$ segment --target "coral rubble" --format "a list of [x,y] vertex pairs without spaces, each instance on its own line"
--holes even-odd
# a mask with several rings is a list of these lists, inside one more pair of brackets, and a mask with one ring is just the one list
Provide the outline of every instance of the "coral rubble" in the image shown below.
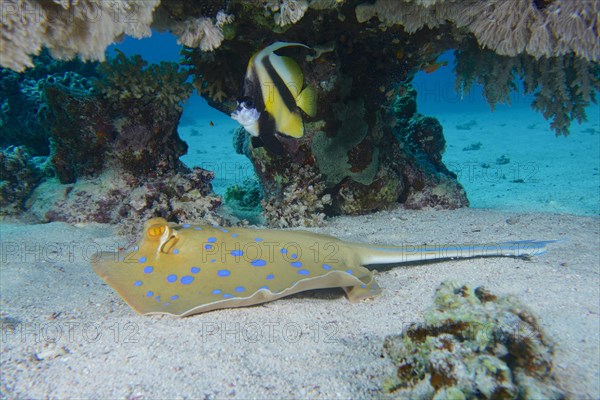
[[565,397],[553,374],[553,344],[543,333],[536,319],[528,309],[511,296],[497,297],[481,287],[476,288],[451,282],[445,282],[436,290],[435,307],[425,313],[423,323],[408,325],[401,334],[385,337],[384,352],[394,367],[395,373],[384,382],[384,391],[394,398],[412,398],[435,399],[449,398],[464,399],[468,398],[547,399],[561,399]]
[[122,232],[129,233],[139,231],[146,220],[155,216],[160,216],[173,221],[188,222],[205,220],[215,223],[223,222],[214,212],[221,204],[221,199],[213,193],[210,182],[214,177],[214,173],[198,168],[183,170],[174,174],[170,172],[154,176],[148,175],[141,177],[116,169],[108,168],[97,176],[81,178],[76,184],[64,185],[54,179],[48,180],[38,186],[28,201],[29,210],[38,220],[46,222],[61,221],[72,223],[93,222],[120,224]]
[[8,215],[17,214],[23,211],[25,202],[35,188],[42,179],[45,173],[43,166],[30,157],[25,146],[10,146],[5,149],[0,149],[0,215]]

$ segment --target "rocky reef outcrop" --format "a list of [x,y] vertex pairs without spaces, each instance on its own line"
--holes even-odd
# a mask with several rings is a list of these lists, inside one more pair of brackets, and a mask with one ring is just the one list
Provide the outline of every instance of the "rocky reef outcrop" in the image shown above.
[[[515,77],[522,78],[524,92],[533,96],[532,106],[550,120],[553,132],[566,135],[573,120],[586,120],[585,108],[596,100],[599,81],[598,2],[593,0],[515,0],[513,6],[499,0],[297,0],[115,1],[97,5],[89,0],[76,2],[27,0],[19,3],[9,2],[0,25],[3,53],[2,65],[20,71],[37,63],[32,57],[45,45],[53,57],[64,59],[78,54],[81,58],[104,61],[106,45],[124,34],[139,37],[150,35],[150,28],[174,33],[183,47],[181,66],[166,63],[150,67],[137,57],[129,59],[121,54],[96,70],[101,76],[89,91],[74,89],[77,76],[62,76],[62,80],[45,83],[43,105],[34,96],[27,100],[38,112],[35,117],[50,122],[51,160],[58,179],[64,184],[103,174],[110,165],[144,183],[163,175],[189,174],[177,159],[186,149],[176,133],[180,102],[195,88],[212,106],[228,114],[242,91],[248,59],[259,50],[276,41],[299,42],[311,47],[280,49],[299,63],[306,83],[317,89],[317,115],[304,117],[305,135],[301,139],[281,138],[284,155],[279,157],[252,143],[242,131],[238,135],[236,148],[252,160],[262,188],[264,214],[268,223],[275,226],[315,225],[329,215],[369,213],[401,203],[410,208],[454,208],[469,205],[465,192],[441,160],[445,145],[442,126],[433,118],[418,113],[411,81],[418,71],[432,72],[440,66],[436,59],[446,50],[456,51],[456,90],[464,92],[479,83],[490,105],[509,101],[509,92],[516,89]],[[25,18],[27,10],[38,10],[40,17],[34,21]],[[0,88],[16,89],[13,78],[1,82]],[[100,15],[93,24],[85,17],[91,9]],[[111,16],[133,16],[133,23]],[[145,113],[156,115],[156,121],[147,121]],[[48,29],[50,23],[61,29]],[[2,107],[15,107],[4,101]]]
[[[23,111],[14,105],[21,97],[8,93],[5,103],[11,106],[6,115],[14,135],[6,140],[24,143],[21,147],[8,147],[2,154],[2,194],[3,212],[14,214],[26,210],[42,221],[123,223],[129,231],[135,231],[144,220],[153,216],[163,216],[171,220],[190,221],[212,218],[212,211],[220,206],[222,200],[212,192],[211,182],[215,174],[198,168],[188,169],[178,158],[187,152],[187,144],[180,139],[177,130],[182,111],[181,103],[191,95],[192,85],[186,82],[187,74],[175,63],[148,64],[138,56],[128,57],[118,52],[116,57],[102,64],[93,64],[93,73],[86,76],[63,69],[69,67],[60,62],[52,68],[53,73],[36,79],[23,79],[24,74],[8,73],[1,82],[5,86],[12,82],[31,89],[25,98],[32,104]],[[46,168],[43,175],[31,161],[27,151],[42,152]],[[37,115],[35,129],[21,129],[20,136],[16,136],[19,123],[26,115]],[[36,60],[42,70],[50,69],[44,62],[56,63],[46,56]]]

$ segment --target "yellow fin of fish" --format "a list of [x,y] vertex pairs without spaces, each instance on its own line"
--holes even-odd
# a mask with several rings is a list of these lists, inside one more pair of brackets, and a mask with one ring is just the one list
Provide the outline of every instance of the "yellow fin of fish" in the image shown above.
[[314,86],[307,86],[299,95],[296,100],[298,107],[302,109],[307,115],[311,117],[315,117],[317,111],[316,92]]

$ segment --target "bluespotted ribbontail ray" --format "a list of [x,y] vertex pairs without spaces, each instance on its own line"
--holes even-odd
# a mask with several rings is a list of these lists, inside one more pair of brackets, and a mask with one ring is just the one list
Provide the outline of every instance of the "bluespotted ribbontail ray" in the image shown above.
[[224,308],[248,306],[271,301],[306,290],[339,287],[343,288],[349,300],[353,302],[377,296],[381,291],[374,278],[374,272],[367,269],[365,265],[426,261],[437,259],[502,256],[523,257],[541,255],[550,241],[516,241],[490,244],[436,245],[394,247],[345,242],[331,236],[301,231],[265,230],[194,225],[187,224],[179,225],[171,224],[162,218],[153,218],[146,222],[143,239],[126,253],[106,253],[93,264],[94,271],[112,287],[139,314],[165,314],[184,316]]

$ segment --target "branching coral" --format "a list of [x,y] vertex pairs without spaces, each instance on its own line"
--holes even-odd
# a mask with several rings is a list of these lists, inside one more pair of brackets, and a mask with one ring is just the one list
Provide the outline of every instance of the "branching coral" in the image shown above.
[[239,52],[231,49],[220,48],[213,52],[204,52],[197,48],[195,49],[184,48],[181,53],[184,58],[182,64],[190,67],[189,71],[193,78],[193,83],[198,93],[204,96],[213,107],[221,108],[224,101],[229,100],[234,100],[236,95],[240,93],[242,80],[245,72],[245,66],[242,62],[243,57],[240,56]]
[[597,16],[600,12],[600,2],[588,0],[577,1],[565,0],[554,0],[550,2],[489,0],[467,0],[458,2],[443,0],[378,0],[374,3],[364,3],[356,7],[355,12],[360,23],[377,16],[385,28],[397,24],[402,25],[406,31],[412,33],[424,27],[435,28],[448,22],[473,34],[478,46],[471,37],[459,38],[457,57],[457,89],[465,91],[475,82],[483,84],[485,98],[492,107],[499,102],[509,102],[510,91],[516,90],[515,77],[521,77],[524,81],[526,94],[534,94],[535,100],[531,106],[543,114],[546,119],[552,119],[551,128],[558,134],[567,134],[572,120],[585,121],[585,107],[596,100],[594,91],[598,89],[598,62],[600,58],[599,24]]
[[161,0],[117,0],[109,1],[77,0],[56,0],[52,1],[34,0],[7,0],[2,3],[2,17],[0,21],[0,51],[2,55],[0,65],[18,71],[34,66],[30,55],[39,54],[43,46],[47,47],[55,58],[68,59],[78,55],[84,60],[104,60],[106,47],[123,34],[138,38],[149,36],[153,10]]
[[402,25],[408,33],[412,33],[426,26],[430,28],[437,27],[449,21],[459,28],[463,28],[474,35],[481,46],[489,48],[501,55],[514,56],[524,53],[530,54],[536,58],[558,56],[571,53],[591,61],[600,61],[599,22],[597,17],[600,12],[600,2],[593,0],[554,0],[544,7],[538,6],[539,2],[528,0],[507,1],[503,0],[467,0],[458,2],[445,0],[378,0],[374,3],[364,3],[357,6],[355,11],[358,22],[365,22],[376,16],[385,26]]
[[531,107],[543,114],[546,119],[552,119],[551,127],[557,135],[567,135],[572,120],[581,122],[586,120],[585,108],[591,103],[596,103],[596,91],[600,90],[600,66],[572,54],[549,58],[543,57],[539,59],[524,54],[516,57],[501,56],[489,50],[480,50],[472,46],[465,46],[456,53],[456,87],[458,91],[468,92],[474,83],[482,84],[484,97],[492,107],[497,103],[510,103],[510,92],[517,89],[515,82],[517,75],[523,79],[524,93],[535,97]]
[[160,103],[167,107],[172,107],[181,111],[181,103],[190,96],[193,89],[191,84],[186,82],[189,73],[180,69],[178,64],[170,62],[165,62],[150,65],[137,54],[129,58],[118,50],[117,57],[100,65],[98,69],[104,78],[97,81],[97,87],[104,96],[120,103],[135,100],[140,100],[144,102],[153,101]]

